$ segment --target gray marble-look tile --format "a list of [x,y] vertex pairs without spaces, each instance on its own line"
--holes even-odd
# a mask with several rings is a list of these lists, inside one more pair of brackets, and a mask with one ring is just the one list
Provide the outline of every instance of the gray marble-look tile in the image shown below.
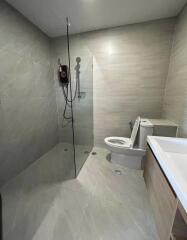
[[179,129],[178,133],[179,137],[187,137],[187,120],[186,116],[187,112],[187,77],[186,79],[187,71],[187,31],[186,27],[187,21],[187,5],[178,17],[176,23],[172,49],[171,54],[169,70],[167,79],[166,84],[163,105],[163,112],[162,114],[164,118],[169,119],[175,122],[179,125]]
[[[69,179],[63,170],[65,165],[70,163],[71,158],[69,154],[63,150],[71,145],[61,143],[48,153],[38,160],[13,180],[8,183],[1,191],[3,196],[3,214],[4,240],[18,239],[27,240],[39,240],[43,239],[52,240],[58,240],[62,239],[69,240],[123,240],[158,240],[156,229],[142,174],[142,171],[130,170],[118,165],[113,165],[105,159],[109,151],[101,148],[94,148],[93,151],[97,152],[97,155],[90,155],[80,172],[79,176],[75,179]],[[86,147],[78,145],[76,147],[80,155]],[[120,169],[123,174],[117,175],[114,169]]]
[[51,71],[50,42],[48,38],[39,30],[14,9],[8,5],[5,1],[0,1],[0,90],[0,179],[0,186],[16,175],[54,146],[58,141],[58,126],[54,82],[53,76]]
[[[105,137],[109,136],[110,134],[117,135],[124,133],[127,138],[130,134],[128,122],[135,119],[139,115],[150,118],[157,117],[161,117],[162,107],[162,102],[164,93],[165,83],[167,76],[171,46],[175,23],[175,19],[167,19],[152,22],[121,27],[75,35],[71,36],[71,51],[73,62],[76,56],[83,56],[82,58],[89,59],[85,56],[93,56],[93,91],[94,111],[93,115],[94,123],[94,145],[102,146]],[[57,61],[60,55],[66,63],[67,50],[66,47],[66,38],[55,38],[52,43],[53,51],[53,62]],[[90,79],[90,71],[85,71],[81,80],[87,87]],[[61,105],[58,105],[59,113],[62,113]],[[81,122],[84,126],[84,113]],[[63,140],[63,129],[60,134]],[[57,101],[59,101],[59,95],[57,95]],[[86,60],[82,66],[86,65]]]

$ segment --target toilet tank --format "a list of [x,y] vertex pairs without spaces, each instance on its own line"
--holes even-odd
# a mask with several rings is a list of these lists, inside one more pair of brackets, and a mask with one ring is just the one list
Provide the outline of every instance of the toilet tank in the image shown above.
[[153,125],[149,120],[150,119],[141,119],[139,133],[138,145],[140,146],[137,146],[141,149],[146,149],[147,141],[147,136],[149,136],[153,135],[153,130],[154,126]]
[[149,119],[149,120],[153,125],[154,126],[153,133],[154,136],[159,136],[172,137],[176,137],[177,135],[178,129],[178,125],[169,120],[165,119]]
[[172,137],[176,137],[177,135],[178,127],[179,126],[174,123],[166,119],[143,119],[142,117],[140,124],[138,140],[138,147],[142,149],[146,149],[147,141],[147,136],[153,135],[154,136],[159,136]]

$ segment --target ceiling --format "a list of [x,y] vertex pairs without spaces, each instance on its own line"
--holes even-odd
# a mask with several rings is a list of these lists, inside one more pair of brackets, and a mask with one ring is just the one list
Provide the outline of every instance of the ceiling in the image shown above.
[[50,37],[55,37],[64,35],[66,31],[65,24],[65,20],[67,16],[70,18],[71,24],[71,33],[77,33],[90,31],[94,30],[135,23],[170,17],[175,16],[179,13],[184,6],[187,0],[32,0],[28,1],[24,0],[6,0],[8,2]]

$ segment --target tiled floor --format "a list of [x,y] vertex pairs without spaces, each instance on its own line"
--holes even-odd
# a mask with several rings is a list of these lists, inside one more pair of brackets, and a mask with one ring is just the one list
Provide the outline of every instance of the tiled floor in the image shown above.
[[[106,160],[107,150],[100,148],[94,148],[98,155],[90,155],[83,167],[77,179],[63,181],[58,173],[56,178],[55,173],[59,167],[55,171],[52,167],[52,173],[53,177],[49,177],[50,173],[49,169],[45,171],[49,166],[49,155],[36,163],[37,166],[31,166],[2,189],[4,210],[3,214],[4,232],[4,240],[75,240],[158,240],[156,232],[151,209],[141,171],[130,170],[110,163]],[[50,156],[60,160],[65,152],[60,150],[64,147],[62,143],[53,150]],[[120,169],[122,174],[119,175],[115,173],[115,169]],[[41,176],[39,181],[34,179],[34,175]],[[66,176],[66,180],[71,177],[71,172]],[[41,173],[36,172],[36,168]]]

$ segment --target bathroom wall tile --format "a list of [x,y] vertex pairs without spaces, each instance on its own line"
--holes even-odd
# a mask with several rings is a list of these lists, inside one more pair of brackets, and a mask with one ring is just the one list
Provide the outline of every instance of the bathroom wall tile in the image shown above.
[[[167,76],[172,39],[174,29],[175,19],[166,19],[147,23],[130,25],[128,26],[93,32],[71,36],[71,51],[73,58],[76,56],[93,56],[93,86],[94,108],[94,141],[95,145],[104,145],[104,137],[113,135],[126,136],[130,136],[130,131],[128,123],[131,119],[133,120],[139,115],[150,118],[161,117],[162,105],[165,83]],[[67,52],[65,38],[58,38],[53,41],[53,55],[55,59],[62,53],[66,56]],[[59,113],[62,111],[60,102],[57,95],[57,100],[59,103]],[[63,129],[61,135],[62,141],[64,135]],[[81,119],[83,122],[87,120],[87,117]],[[85,75],[85,81],[88,83],[87,79]],[[79,110],[82,109],[82,105]]]
[[[76,96],[73,106],[74,117],[75,137],[75,143],[86,146],[90,150],[93,146],[93,57],[87,46],[87,45],[83,38],[78,35],[76,35],[70,38],[71,54],[71,70],[72,88],[74,93],[75,89],[76,73],[75,69],[76,65],[76,58],[79,57],[81,58],[80,67],[80,88],[83,93],[82,98],[78,99]],[[56,89],[56,97],[58,109],[58,117],[59,125],[60,141],[72,143],[72,133],[71,122],[65,121],[63,123],[63,112],[65,103],[61,87],[58,82],[57,73],[58,66],[57,61],[60,57],[62,64],[68,64],[67,53],[67,42],[65,37],[61,38],[57,38],[52,40],[52,53],[54,73],[54,77]],[[88,155],[84,155],[79,158],[79,156],[76,156],[77,165],[81,166],[86,159]],[[71,116],[71,111],[69,107],[67,107],[67,116]],[[79,166],[78,170],[81,168]]]
[[186,6],[177,19],[177,23],[176,24],[172,50],[171,55],[170,65],[167,79],[164,98],[163,109],[163,117],[167,118],[179,124],[179,136],[183,137],[187,137],[187,117],[186,119],[187,111],[187,77],[186,79],[187,73],[187,31],[186,27],[187,21],[187,8]]
[[55,145],[58,141],[58,132],[56,104],[54,86],[54,80],[51,73],[50,48],[50,42],[48,38],[22,16],[6,3],[4,1],[0,1],[0,89],[0,168],[0,186],[16,175],[30,164]]

